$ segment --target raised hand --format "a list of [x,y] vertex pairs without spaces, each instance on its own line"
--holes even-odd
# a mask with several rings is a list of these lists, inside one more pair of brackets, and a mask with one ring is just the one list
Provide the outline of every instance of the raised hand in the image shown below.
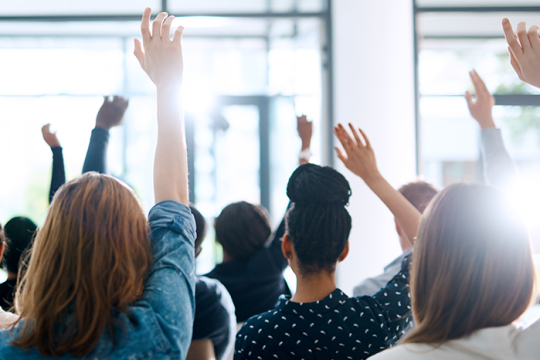
[[351,123],[349,126],[354,138],[353,140],[341,123],[340,124],[334,128],[335,134],[344,148],[346,155],[337,147],[335,148],[338,157],[350,171],[363,179],[366,183],[381,177],[376,162],[374,152],[367,137],[361,129],[359,130],[363,139],[363,141]]
[[61,147],[61,145],[57,137],[55,131],[54,133],[50,131],[50,125],[52,124],[47,124],[42,127],[42,135],[44,140],[51,148],[56,147]]
[[114,96],[111,101],[110,96],[104,96],[104,101],[101,107],[98,112],[96,119],[96,127],[100,127],[109,130],[114,127],[121,125],[124,119],[124,115],[127,109],[130,100],[118,96]]
[[310,149],[310,145],[313,131],[313,125],[312,121],[308,121],[306,115],[302,115],[297,117],[297,128],[299,136],[302,142],[302,150]]
[[170,31],[174,16],[167,17],[167,13],[159,13],[152,24],[152,33],[150,33],[150,21],[151,11],[148,7],[144,13],[141,25],[141,29],[143,41],[142,43],[137,39],[135,39],[135,49],[134,53],[143,69],[158,88],[165,87],[180,87],[183,79],[183,62],[181,40],[183,34],[184,28],[180,25],[175,32],[172,41],[170,37]]
[[492,110],[495,103],[495,98],[491,95],[480,76],[474,70],[469,73],[475,88],[475,100],[473,100],[473,96],[468,90],[464,96],[467,102],[471,116],[476,120],[482,129],[493,128],[495,127],[492,114]]
[[540,39],[538,35],[539,26],[532,26],[527,33],[526,22],[520,22],[517,27],[517,39],[514,33],[510,22],[506,17],[502,22],[504,33],[509,46],[509,51],[511,60],[511,64],[520,79],[525,82],[536,87],[540,87]]

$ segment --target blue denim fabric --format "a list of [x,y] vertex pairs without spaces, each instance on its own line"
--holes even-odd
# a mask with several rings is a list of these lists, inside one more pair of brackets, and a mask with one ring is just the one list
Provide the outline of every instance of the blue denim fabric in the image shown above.
[[[114,313],[117,320],[115,328],[119,343],[111,352],[111,340],[107,335],[103,336],[97,349],[86,359],[97,359],[100,352],[108,359],[127,359],[131,360],[148,359],[185,359],[191,342],[195,303],[194,249],[195,231],[195,222],[188,206],[172,201],[164,201],[153,207],[149,214],[149,222],[152,233],[151,239],[154,264],[147,280],[142,298],[130,306],[127,314]],[[0,359],[44,359],[36,349],[25,350],[8,345],[13,336],[6,330],[0,332]],[[72,358],[67,354],[63,359]],[[18,334],[15,328],[14,335]]]

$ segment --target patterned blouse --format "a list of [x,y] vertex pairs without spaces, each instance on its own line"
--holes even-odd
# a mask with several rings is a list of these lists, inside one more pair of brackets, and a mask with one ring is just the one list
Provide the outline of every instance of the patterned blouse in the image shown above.
[[365,359],[393,345],[404,333],[413,320],[410,310],[409,273],[410,255],[403,260],[402,269],[388,284],[372,297],[368,296],[350,298],[338,288],[322,300],[311,303],[298,303],[290,301],[290,296],[282,296],[274,309],[262,314],[251,317],[243,326],[237,335],[234,360],[249,359],[356,359]]

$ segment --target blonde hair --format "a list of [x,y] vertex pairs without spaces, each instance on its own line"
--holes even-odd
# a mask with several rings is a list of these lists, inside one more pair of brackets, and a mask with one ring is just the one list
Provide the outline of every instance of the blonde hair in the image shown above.
[[533,294],[534,270],[529,240],[526,227],[514,216],[502,192],[488,186],[459,184],[450,186],[435,198],[424,214],[415,245],[411,271],[411,292],[412,308],[416,326],[404,338],[403,343],[427,343],[439,345],[447,341],[463,337],[483,328],[508,325],[517,319],[529,306]]
[[88,356],[97,346],[106,330],[114,345],[118,342],[114,329],[114,312],[126,313],[128,305],[136,300],[142,295],[145,278],[152,264],[152,257],[147,220],[134,192],[115,178],[95,173],[88,173],[64,185],[55,195],[44,224],[37,234],[26,273],[16,294],[15,305],[21,319],[20,329],[11,345],[23,348],[37,347],[43,356],[60,356],[68,352],[74,357]]

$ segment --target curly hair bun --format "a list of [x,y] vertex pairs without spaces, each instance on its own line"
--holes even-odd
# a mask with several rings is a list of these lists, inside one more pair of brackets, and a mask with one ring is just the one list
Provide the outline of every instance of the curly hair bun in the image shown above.
[[323,167],[309,163],[299,166],[290,177],[287,188],[287,195],[291,201],[298,206],[321,205],[332,205],[347,206],[351,194],[351,190],[348,182],[343,175],[332,168],[328,167]]

